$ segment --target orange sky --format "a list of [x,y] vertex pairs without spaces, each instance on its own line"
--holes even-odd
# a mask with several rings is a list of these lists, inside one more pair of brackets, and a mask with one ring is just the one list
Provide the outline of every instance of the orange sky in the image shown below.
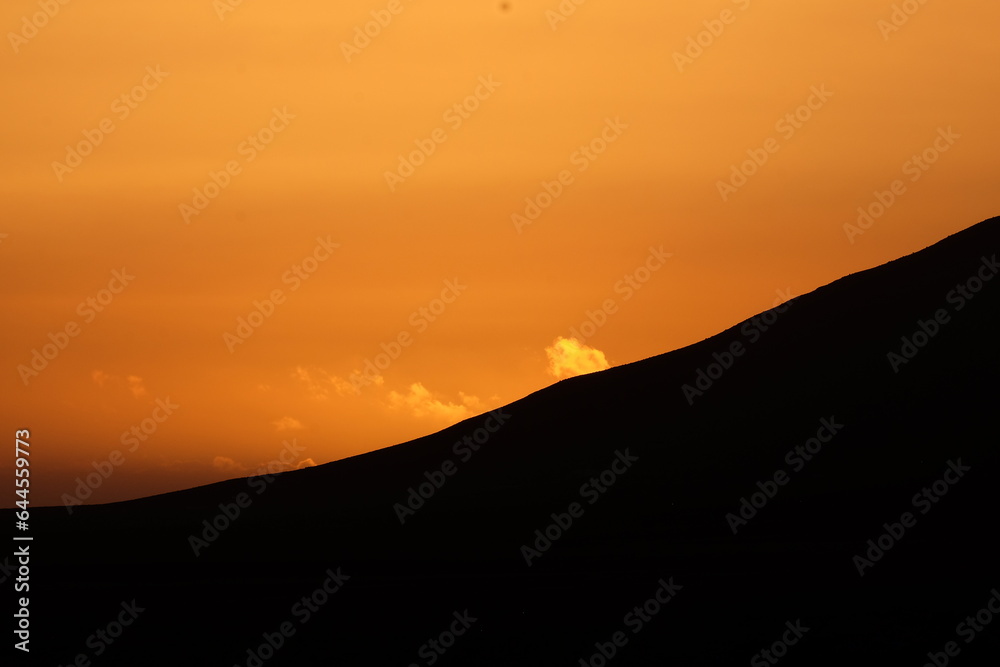
[[[428,433],[465,416],[508,402],[575,372],[630,362],[692,343],[792,295],[918,249],[998,212],[996,92],[1000,87],[999,5],[989,1],[904,3],[916,13],[894,15],[893,2],[767,3],[754,0],[587,2],[564,18],[557,0],[466,1],[345,1],[134,3],[106,0],[67,3],[12,1],[0,8],[5,44],[0,66],[6,102],[0,110],[0,270],[3,305],[4,429],[32,429],[32,501],[58,505],[98,463],[120,450],[119,466],[91,492],[88,502],[109,502],[246,474],[296,445],[295,462],[326,462]],[[372,383],[352,388],[350,376],[402,335],[408,342]],[[244,342],[225,337],[277,289],[281,301]],[[844,229],[897,180],[895,201],[860,234]],[[606,322],[579,345],[559,341],[607,305]],[[24,369],[52,338],[65,344],[37,375]],[[155,431],[130,452],[121,435],[144,422]],[[386,22],[353,49],[345,47],[374,17]],[[421,164],[400,172],[401,154]],[[927,151],[926,169],[910,160]],[[532,212],[526,199],[547,205]]]

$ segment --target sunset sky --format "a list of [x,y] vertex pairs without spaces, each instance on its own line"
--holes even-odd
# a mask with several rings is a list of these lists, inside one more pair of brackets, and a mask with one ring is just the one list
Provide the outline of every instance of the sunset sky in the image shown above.
[[[997,176],[1000,5],[986,0],[955,2],[697,0],[680,3],[534,0],[345,0],[151,2],[10,0],[0,10],[5,43],[0,62],[5,101],[0,112],[0,287],[5,317],[2,352],[3,429],[32,429],[32,504],[58,504],[117,449],[120,463],[85,502],[116,501],[244,475],[294,449],[291,465],[319,464],[411,439],[511,401],[574,374],[635,361],[701,340],[784,299],[924,247],[999,212]],[[133,426],[145,437],[130,451]],[[873,215],[858,228],[859,206]],[[6,480],[14,461],[0,460]]]

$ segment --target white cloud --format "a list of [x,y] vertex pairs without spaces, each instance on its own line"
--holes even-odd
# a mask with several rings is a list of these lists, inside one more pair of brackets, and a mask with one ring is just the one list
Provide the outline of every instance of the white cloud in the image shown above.
[[451,424],[485,411],[485,408],[479,398],[459,392],[461,403],[446,402],[434,397],[420,382],[411,384],[406,394],[401,394],[395,391],[391,391],[388,396],[390,408],[399,409],[408,409],[414,417],[429,417],[446,421]]
[[221,456],[216,456],[213,460],[212,464],[215,469],[225,473],[237,473],[242,472],[247,469],[232,458]]
[[294,376],[305,384],[311,398],[316,399],[325,399],[329,396],[329,392],[322,382],[322,377],[315,377],[316,373],[297,365]]
[[582,343],[575,338],[565,338],[560,336],[549,346],[545,350],[548,360],[548,372],[557,378],[561,379],[603,370],[610,367],[603,352]]
[[130,390],[135,398],[139,398],[147,394],[145,387],[144,387],[142,378],[131,375],[126,378]]
[[284,417],[280,419],[272,422],[278,432],[289,430],[300,430],[304,428],[303,424],[298,420],[291,417]]
[[92,381],[99,387],[104,388],[106,387],[127,388],[134,398],[138,399],[147,395],[142,378],[134,375],[129,375],[125,377],[116,376],[105,372],[101,370],[94,370],[91,374]]
[[[329,398],[331,391],[340,396],[358,395],[361,391],[349,381],[338,376],[329,374],[325,370],[318,368],[308,369],[298,365],[295,370],[294,376],[305,384],[311,398],[320,400]],[[384,379],[378,375],[374,380],[375,385],[383,385]]]
[[[339,396],[357,395],[360,394],[360,389],[349,381],[338,376],[329,376],[330,383]],[[379,375],[374,377],[373,383],[377,386],[381,386],[385,383],[383,376]],[[353,374],[361,375],[358,370]]]

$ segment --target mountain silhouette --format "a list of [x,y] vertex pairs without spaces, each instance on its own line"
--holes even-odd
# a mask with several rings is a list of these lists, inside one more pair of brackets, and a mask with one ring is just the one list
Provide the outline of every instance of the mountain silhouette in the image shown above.
[[686,348],[608,370],[565,380],[496,410],[407,443],[315,467],[266,477],[241,479],[110,505],[32,510],[31,657],[66,666],[83,654],[95,665],[713,665],[837,665],[995,664],[1000,650],[1000,617],[976,613],[999,605],[997,410],[1000,218],[992,218],[899,260],[845,277]]

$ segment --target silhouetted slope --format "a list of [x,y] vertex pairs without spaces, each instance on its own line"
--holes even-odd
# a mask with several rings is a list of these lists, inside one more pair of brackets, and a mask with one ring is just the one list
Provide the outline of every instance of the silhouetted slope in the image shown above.
[[[435,665],[577,665],[620,630],[629,641],[609,663],[620,665],[744,663],[782,637],[787,620],[811,628],[780,664],[922,664],[949,640],[960,643],[962,665],[992,664],[1000,645],[1000,620],[965,644],[955,625],[984,606],[1000,579],[997,554],[996,435],[1000,277],[988,283],[960,308],[948,296],[1000,250],[1000,219],[994,218],[890,264],[851,275],[797,299],[764,330],[752,319],[687,348],[607,371],[564,381],[503,408],[507,421],[465,462],[452,446],[484,424],[481,416],[409,443],[263,481],[237,480],[125,503],[77,509],[71,517],[61,508],[34,510],[36,649],[65,665],[86,648],[86,636],[111,619],[120,601],[135,599],[148,610],[94,664],[177,664],[201,645],[210,647],[194,664],[247,665],[247,650],[287,620],[297,631],[264,665],[429,665],[418,649],[466,608],[478,620]],[[458,470],[402,525],[393,508],[448,458]],[[245,491],[253,501],[197,558],[187,539]],[[909,510],[917,522],[861,577],[852,559]],[[339,567],[351,579],[303,626],[290,608]],[[584,513],[528,567],[520,548],[576,501]],[[896,373],[887,357],[941,308],[950,320]],[[727,518],[780,469],[790,480],[734,534]],[[684,588],[636,633],[622,619],[671,579]],[[736,341],[744,350],[692,405],[682,390]],[[635,460],[592,505],[580,487],[627,451]],[[958,460],[970,468],[922,515],[912,497],[938,480]],[[785,454],[815,436],[823,421],[843,427],[797,471]]]

